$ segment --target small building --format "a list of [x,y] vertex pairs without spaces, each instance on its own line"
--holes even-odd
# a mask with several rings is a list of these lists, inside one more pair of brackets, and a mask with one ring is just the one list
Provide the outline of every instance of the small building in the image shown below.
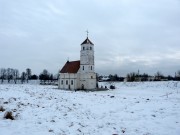
[[101,76],[99,80],[99,82],[107,81],[111,81],[110,80],[109,76]]
[[84,42],[83,41],[81,45],[80,56],[80,60],[74,61],[67,61],[60,71],[59,76],[58,83],[58,87],[59,89],[76,90],[92,90],[96,89],[97,84],[96,77],[94,62],[94,44],[89,40],[88,35]]

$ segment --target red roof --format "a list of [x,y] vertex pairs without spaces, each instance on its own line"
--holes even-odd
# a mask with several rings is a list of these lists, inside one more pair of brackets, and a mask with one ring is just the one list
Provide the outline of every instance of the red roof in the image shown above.
[[86,40],[80,45],[87,44],[95,45],[88,39],[88,38],[87,36]]
[[70,61],[72,62],[67,61],[63,68],[61,69],[60,73],[77,73],[80,67],[80,61]]

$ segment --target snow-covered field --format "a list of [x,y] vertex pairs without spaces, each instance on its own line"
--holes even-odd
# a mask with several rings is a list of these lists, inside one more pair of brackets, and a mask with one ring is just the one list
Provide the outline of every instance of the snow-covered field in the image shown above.
[[[0,84],[0,105],[5,109],[4,113],[0,111],[0,135],[54,135],[52,134],[59,135],[111,135],[115,134],[122,135],[180,135],[180,82],[157,82],[135,83],[125,83],[115,83],[116,89],[114,90],[94,92],[84,92],[80,91],[76,92],[60,90],[56,89],[56,86],[42,86],[35,84],[15,84]],[[12,111],[15,118],[15,120],[3,119],[4,115],[6,111]],[[109,86],[109,83],[102,82],[98,85]]]

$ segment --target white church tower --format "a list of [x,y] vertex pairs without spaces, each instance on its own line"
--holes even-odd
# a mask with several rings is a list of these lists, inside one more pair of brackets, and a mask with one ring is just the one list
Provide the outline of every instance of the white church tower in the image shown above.
[[94,44],[89,40],[88,35],[88,31],[87,33],[87,37],[85,41],[81,44],[80,59],[80,82],[82,86],[82,89],[95,89],[96,87],[96,74],[94,70]]
[[95,72],[94,71],[94,45],[88,38],[87,36],[87,38],[81,45],[80,57],[81,73]]

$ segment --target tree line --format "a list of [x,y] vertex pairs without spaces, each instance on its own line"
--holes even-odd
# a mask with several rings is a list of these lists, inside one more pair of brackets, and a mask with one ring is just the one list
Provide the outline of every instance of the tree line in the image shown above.
[[148,75],[147,73],[139,74],[139,71],[138,73],[134,72],[127,74],[126,79],[126,81],[130,82],[139,81],[180,81],[180,70],[176,72],[175,75],[176,76],[166,75],[168,76],[162,75],[164,74],[159,71],[154,74],[154,76]]
[[[5,80],[8,83],[22,83],[22,84],[26,82],[27,84],[29,81],[30,80],[35,80],[39,79],[41,84],[48,84],[54,82],[58,80],[58,74],[56,75],[54,75],[51,73],[46,69],[43,70],[39,75],[33,74],[30,68],[28,68],[24,71],[20,73],[18,69],[8,68],[0,68],[0,83],[4,83]],[[127,74],[126,77],[121,77],[116,74],[112,75],[111,73],[109,76],[105,76],[108,78],[106,80],[102,80],[104,76],[100,75],[102,76],[97,75],[97,80],[100,81],[126,81],[130,82],[139,81],[167,81],[169,80],[180,81],[180,70],[175,73],[175,76],[168,75],[168,76],[163,75],[160,71],[156,72],[154,76],[152,76],[146,73],[140,74],[138,70],[138,72],[132,72]]]
[[8,68],[0,68],[0,82],[3,83],[6,81],[8,83],[22,83],[22,84],[26,82],[27,84],[29,81],[30,80],[35,80],[39,79],[43,83],[56,81],[58,79],[58,75],[54,75],[48,72],[49,71],[45,69],[38,75],[34,74],[33,75],[31,70],[32,69],[28,68],[24,71],[20,73],[18,69]]
[[107,76],[106,76],[105,80],[104,78],[103,80],[104,76],[100,75],[100,77],[98,74],[98,81],[125,81],[129,82],[142,81],[171,81],[169,80],[176,81],[180,81],[180,70],[176,72],[175,75],[176,76],[166,75],[168,76],[163,75],[160,71],[156,72],[153,76],[146,73],[140,74],[138,70],[138,72],[132,72],[127,74],[126,77],[121,77],[116,74],[113,75],[111,74]]

